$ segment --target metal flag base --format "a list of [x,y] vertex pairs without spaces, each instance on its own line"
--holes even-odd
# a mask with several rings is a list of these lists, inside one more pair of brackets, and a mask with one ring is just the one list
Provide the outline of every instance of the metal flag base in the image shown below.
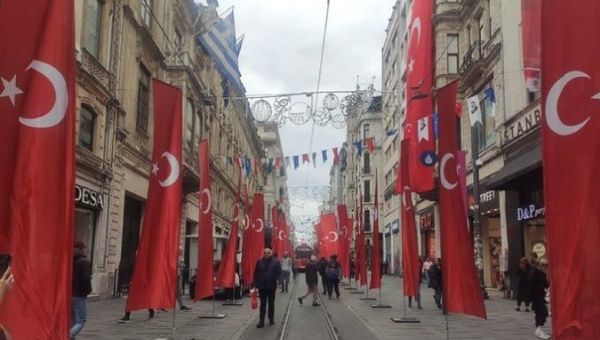
[[361,295],[365,293],[362,291],[354,290],[348,293],[351,294],[361,294]]
[[222,319],[226,317],[228,315],[224,314],[211,314],[207,315],[201,315],[197,318],[204,319]]
[[393,308],[389,305],[378,303],[379,304],[374,304],[370,306],[373,308]]
[[421,321],[415,318],[411,317],[392,317],[391,320],[396,323],[421,323]]
[[369,300],[369,301],[372,300],[376,300],[376,298],[372,297],[361,297],[358,299],[362,300],[366,300],[364,301]]
[[227,301],[222,304],[224,306],[242,306],[243,304],[243,302],[234,300],[229,300],[231,301]]
[[355,290],[358,288],[354,287],[352,287],[348,286],[343,288],[346,290]]
[[339,286],[345,287],[349,285],[345,282],[339,282]]

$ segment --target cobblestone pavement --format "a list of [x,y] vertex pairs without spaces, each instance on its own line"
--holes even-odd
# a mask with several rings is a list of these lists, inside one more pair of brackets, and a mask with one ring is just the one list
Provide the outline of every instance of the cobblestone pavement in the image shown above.
[[[412,324],[401,324],[392,322],[389,318],[403,316],[403,306],[401,278],[386,275],[383,280],[382,302],[393,307],[388,309],[375,309],[370,306],[378,301],[364,301],[359,299],[362,295],[349,294],[348,290],[341,288],[342,296],[340,300],[325,300],[327,310],[342,340],[393,339],[422,339],[429,340],[446,339],[446,324],[450,339],[534,339],[534,312],[516,312],[514,301],[505,300],[494,291],[490,291],[491,299],[486,301],[488,320],[483,320],[463,315],[449,315],[447,325],[444,317],[434,304],[432,290],[422,285],[423,310],[406,308],[407,315],[417,318],[422,323]],[[243,299],[244,305],[240,307],[222,306],[222,301],[216,301],[215,312],[228,314],[226,318],[217,320],[197,318],[201,314],[210,314],[213,301],[207,300],[193,304],[189,299],[185,301],[194,310],[176,313],[176,339],[194,340],[207,339],[275,339],[279,338],[285,308],[293,291],[290,286],[290,294],[277,293],[276,304],[276,325],[259,330],[255,328],[258,317],[257,311],[251,309],[248,297]],[[173,312],[157,312],[156,318],[149,320],[147,311],[140,311],[132,314],[130,324],[118,324],[117,321],[123,314],[125,298],[88,302],[88,321],[78,339],[164,339],[171,338]],[[309,305],[293,307],[290,317],[290,338],[302,338],[298,335],[308,335],[312,324]],[[305,290],[303,276],[299,276],[296,296]],[[371,291],[370,296],[378,297],[378,291]],[[550,333],[550,329],[546,326],[545,330]],[[298,303],[292,298],[292,303]]]

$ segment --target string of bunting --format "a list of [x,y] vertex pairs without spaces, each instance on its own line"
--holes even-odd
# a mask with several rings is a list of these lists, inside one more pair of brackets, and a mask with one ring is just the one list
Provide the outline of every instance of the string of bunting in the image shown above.
[[[271,158],[265,158],[259,159],[257,158],[220,155],[221,159],[224,164],[237,167],[241,169],[244,176],[249,177],[263,170],[271,173],[275,170],[279,170],[283,168],[292,168],[295,170],[306,164],[312,164],[315,168],[320,160],[322,164],[327,164],[331,159],[335,165],[339,161],[341,151],[339,147],[334,147],[329,149],[324,149],[319,152],[305,153],[288,156],[284,156]],[[365,148],[370,154],[374,151],[376,146],[382,144],[374,136],[366,139],[353,142],[354,148],[358,155],[362,154]],[[392,136],[398,133],[396,128],[385,132],[387,136]]]

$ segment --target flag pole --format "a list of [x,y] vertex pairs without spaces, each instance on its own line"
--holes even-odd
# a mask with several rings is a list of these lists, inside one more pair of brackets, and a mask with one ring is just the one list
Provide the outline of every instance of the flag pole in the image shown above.
[[228,315],[224,314],[220,314],[215,313],[215,299],[216,293],[215,295],[214,290],[213,288],[212,305],[212,310],[210,314],[206,315],[200,315],[199,318],[204,319],[222,319],[226,317]]
[[[421,323],[421,321],[413,317],[407,317],[406,310],[406,296],[403,295],[403,317],[392,317],[390,318],[393,322],[398,323]],[[415,299],[416,301],[416,296]]]

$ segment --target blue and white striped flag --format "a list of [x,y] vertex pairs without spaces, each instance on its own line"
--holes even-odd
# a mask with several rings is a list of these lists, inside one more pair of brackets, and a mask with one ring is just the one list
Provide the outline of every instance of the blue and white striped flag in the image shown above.
[[241,44],[238,46],[236,38],[234,12],[232,12],[224,18],[219,18],[210,30],[198,38],[198,41],[203,48],[212,58],[218,71],[237,91],[240,96],[244,94],[244,88],[241,82],[241,73],[239,72],[238,63],[239,48],[241,48]]

